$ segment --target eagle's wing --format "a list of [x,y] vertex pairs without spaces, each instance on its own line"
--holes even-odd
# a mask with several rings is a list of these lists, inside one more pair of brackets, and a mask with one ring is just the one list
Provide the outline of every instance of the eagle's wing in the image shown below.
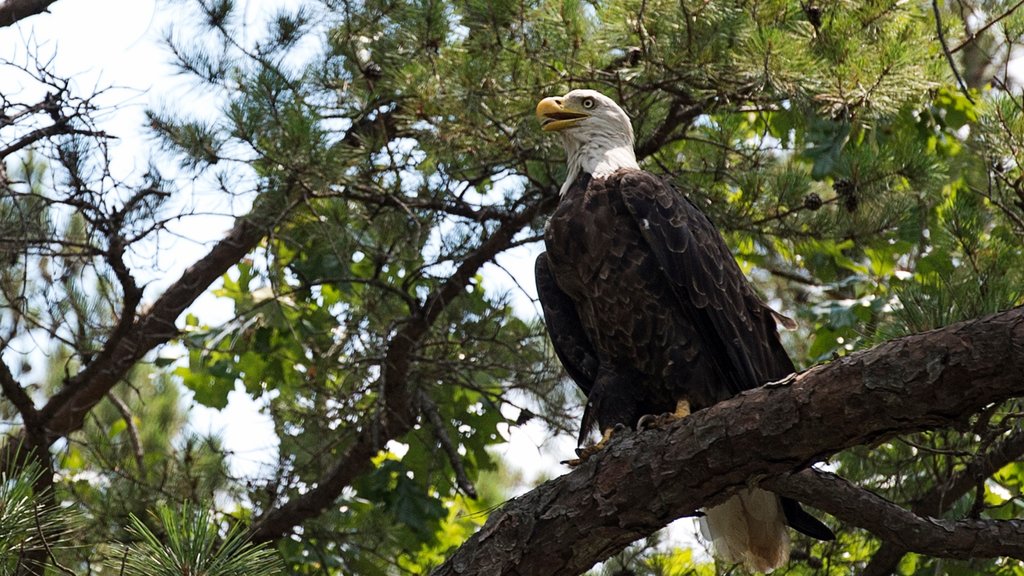
[[793,365],[780,342],[772,312],[754,293],[718,231],[703,213],[662,179],[649,173],[637,171],[623,175],[620,186],[621,195],[673,290],[685,316],[693,323],[704,340],[702,344],[714,360],[730,396],[792,373]]
[[[783,377],[794,371],[793,364],[779,341],[774,314],[754,293],[721,236],[707,217],[696,207],[660,178],[645,172],[636,172],[623,176],[621,184],[621,194],[663,272],[668,279],[685,314],[698,328],[712,357],[727,360],[719,369],[731,395]],[[802,509],[796,500],[780,498],[782,510],[789,525],[800,532],[821,540],[832,540],[835,536],[827,526]]]
[[557,356],[574,382],[582,389],[585,394],[589,394],[596,377],[598,366],[597,356],[590,341],[585,334],[573,300],[557,284],[553,275],[545,252],[536,257],[535,274],[539,297],[546,325]]
[[[597,376],[598,363],[596,354],[590,340],[583,331],[583,325],[576,311],[576,305],[569,296],[559,288],[551,271],[547,252],[542,252],[537,258],[534,268],[537,284],[537,294],[540,298],[540,304],[555,353],[577,386],[588,396]],[[593,424],[588,402],[580,429],[579,445],[583,445],[583,440]]]

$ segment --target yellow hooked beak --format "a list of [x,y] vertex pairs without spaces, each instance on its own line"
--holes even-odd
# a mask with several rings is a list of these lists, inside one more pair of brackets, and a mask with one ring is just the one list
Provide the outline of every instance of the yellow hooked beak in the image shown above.
[[547,97],[540,101],[536,108],[536,116],[542,125],[541,127],[543,131],[559,131],[567,128],[575,124],[581,120],[589,116],[589,114],[577,109],[571,109],[567,106],[563,105],[563,99],[559,97]]

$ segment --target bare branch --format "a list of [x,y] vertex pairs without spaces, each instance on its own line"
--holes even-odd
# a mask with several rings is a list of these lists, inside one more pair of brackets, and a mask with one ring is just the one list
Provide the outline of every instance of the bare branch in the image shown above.
[[[677,518],[693,514],[697,508],[718,503],[754,478],[790,473],[848,447],[880,441],[901,434],[957,424],[989,404],[1024,394],[1024,307],[893,341],[743,394],[696,413],[669,428],[622,435],[580,467],[513,500],[498,512],[433,575],[577,574]],[[1020,544],[1011,544],[997,552],[1015,553]],[[996,553],[993,543],[986,551]]]
[[976,40],[982,34],[990,28],[1004,19],[1010,16],[1024,5],[1024,0],[1020,0],[1001,14],[977,29],[973,31],[963,40],[955,46],[949,49],[949,54],[955,54]]
[[951,52],[945,38],[938,0],[933,0],[932,3],[933,12],[936,23],[936,29],[938,38],[950,68],[953,73],[962,92],[969,102],[975,103],[966,84],[957,68]]
[[185,309],[212,284],[254,248],[272,225],[288,212],[287,199],[294,188],[293,184],[284,190],[264,193],[250,213],[237,219],[233,228],[202,258],[185,271],[120,338],[110,342],[99,358],[66,382],[60,391],[52,397],[40,411],[41,421],[46,428],[49,444],[80,428],[87,413],[98,403],[132,366],[151,350],[175,337],[178,333],[175,321]]
[[144,475],[145,471],[144,457],[144,453],[137,427],[135,425],[133,416],[128,405],[115,394],[110,391],[108,398],[122,417],[126,424],[126,429],[133,449],[133,453],[136,463],[140,475]]
[[42,140],[60,135],[75,135],[102,138],[108,138],[112,137],[103,131],[91,130],[75,128],[70,125],[66,118],[48,126],[36,129],[23,136],[13,143],[0,150],[0,160]]
[[62,573],[71,576],[75,576],[75,573],[60,562],[54,554],[45,534],[40,518],[41,512],[37,509],[33,515],[38,538],[43,546],[50,562]]
[[867,490],[862,489],[833,474],[816,470],[804,470],[797,473],[783,475],[762,483],[764,487],[828,512],[841,521],[864,528],[888,543],[893,543],[907,550],[931,556],[965,559],[979,557],[1011,557],[1024,560],[1024,521],[962,520],[956,521],[918,515]]

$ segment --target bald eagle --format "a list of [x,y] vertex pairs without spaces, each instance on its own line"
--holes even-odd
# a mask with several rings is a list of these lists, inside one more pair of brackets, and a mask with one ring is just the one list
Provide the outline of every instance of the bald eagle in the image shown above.
[[[658,425],[793,373],[795,367],[779,341],[775,314],[756,296],[717,230],[703,213],[662,179],[640,169],[633,152],[634,136],[629,118],[615,102],[594,90],[574,90],[563,96],[542,99],[535,110],[545,132],[558,132],[567,154],[568,171],[557,208],[545,228],[546,251],[536,259],[536,280],[544,317],[556,354],[569,375],[587,396],[580,435],[581,459],[602,446],[617,426],[635,427],[642,422]],[[785,525],[819,539],[833,539],[833,533],[796,502],[753,487],[706,511],[703,526],[719,557],[729,562],[742,562],[751,570],[767,572],[788,562],[789,540]],[[596,423],[604,437],[597,445],[582,448],[587,434]]]

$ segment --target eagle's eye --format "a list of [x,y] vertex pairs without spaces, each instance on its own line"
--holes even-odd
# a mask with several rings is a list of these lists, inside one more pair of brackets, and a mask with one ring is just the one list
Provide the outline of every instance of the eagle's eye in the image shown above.
[[584,98],[581,103],[584,109],[591,109],[595,106],[595,102],[593,98]]

